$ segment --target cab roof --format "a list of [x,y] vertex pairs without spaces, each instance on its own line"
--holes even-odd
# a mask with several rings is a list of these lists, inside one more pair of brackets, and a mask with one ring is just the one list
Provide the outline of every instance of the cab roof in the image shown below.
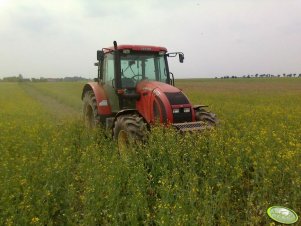
[[[119,50],[125,50],[127,49],[135,51],[145,51],[154,52],[158,52],[162,51],[167,52],[167,49],[164,47],[155,46],[145,45],[118,45],[117,48]],[[108,48],[103,48],[104,52],[114,51],[114,47],[113,46]]]

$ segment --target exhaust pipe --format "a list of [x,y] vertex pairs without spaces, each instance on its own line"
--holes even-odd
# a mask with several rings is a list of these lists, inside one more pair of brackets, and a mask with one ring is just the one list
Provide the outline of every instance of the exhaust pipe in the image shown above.
[[117,49],[117,42],[115,41],[113,42],[114,48],[116,51]]

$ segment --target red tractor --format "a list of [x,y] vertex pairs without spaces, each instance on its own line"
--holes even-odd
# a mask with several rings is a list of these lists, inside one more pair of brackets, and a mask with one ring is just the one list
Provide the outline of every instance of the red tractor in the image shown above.
[[167,125],[172,125],[181,131],[202,130],[207,127],[215,126],[216,122],[215,114],[209,112],[204,109],[206,106],[201,105],[193,106],[183,92],[174,86],[174,76],[169,70],[167,58],[172,57],[179,56],[179,60],[182,64],[184,59],[184,54],[180,52],[168,53],[166,48],[155,46],[133,45],[118,45],[114,40],[114,46],[97,51],[97,62],[94,66],[98,66],[98,78],[84,86],[82,94],[83,106],[83,111],[85,122],[89,127],[93,127],[101,123],[105,125],[107,129],[111,130],[113,138],[117,140],[119,147],[127,143],[130,139],[137,140],[143,140],[147,131],[150,130],[150,125],[158,122]]

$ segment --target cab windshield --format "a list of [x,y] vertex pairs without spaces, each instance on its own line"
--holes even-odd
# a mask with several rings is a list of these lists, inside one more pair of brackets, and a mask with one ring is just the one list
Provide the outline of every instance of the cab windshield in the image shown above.
[[159,55],[156,53],[144,53],[138,52],[140,53],[123,54],[120,56],[121,66],[121,82],[123,88],[130,87],[135,87],[138,82],[142,80],[150,80],[157,81],[165,83],[169,83],[169,79],[167,71],[166,62],[164,55]]

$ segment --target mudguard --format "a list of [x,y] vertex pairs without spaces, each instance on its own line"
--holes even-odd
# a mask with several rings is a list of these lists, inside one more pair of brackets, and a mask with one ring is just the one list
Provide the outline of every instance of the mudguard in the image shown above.
[[109,101],[105,92],[105,91],[101,85],[102,84],[100,84],[96,82],[90,82],[86,84],[85,85],[82,92],[82,98],[81,96],[82,100],[86,92],[92,90],[95,96],[97,104],[98,114],[101,115],[110,115],[112,114],[110,104],[109,106]]

